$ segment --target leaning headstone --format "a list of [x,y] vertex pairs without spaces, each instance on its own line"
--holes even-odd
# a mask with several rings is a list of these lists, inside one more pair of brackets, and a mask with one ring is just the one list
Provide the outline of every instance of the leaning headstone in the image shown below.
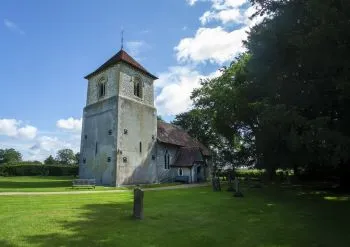
[[134,191],[134,202],[133,213],[133,217],[136,219],[140,219],[140,220],[144,218],[143,209],[143,205],[144,191],[143,191],[139,188],[135,188]]
[[219,191],[221,191],[221,187],[219,178],[216,177],[212,179],[212,183],[213,189],[214,192]]
[[240,183],[238,177],[236,177],[234,182],[235,184],[235,190],[234,197],[243,197],[243,195],[241,191],[240,190]]

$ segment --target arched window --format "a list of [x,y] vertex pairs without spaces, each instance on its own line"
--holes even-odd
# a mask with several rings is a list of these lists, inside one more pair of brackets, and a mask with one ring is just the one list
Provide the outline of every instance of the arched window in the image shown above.
[[170,154],[169,156],[168,150],[166,150],[164,156],[165,169],[170,169]]
[[182,168],[179,168],[178,170],[178,174],[179,176],[183,176],[183,172]]
[[98,80],[98,97],[100,98],[105,96],[106,92],[106,86],[107,78],[103,76]]
[[99,98],[106,96],[105,95],[105,83],[101,82],[99,84]]
[[134,83],[134,95],[140,98],[142,98],[142,82],[139,78],[135,78]]

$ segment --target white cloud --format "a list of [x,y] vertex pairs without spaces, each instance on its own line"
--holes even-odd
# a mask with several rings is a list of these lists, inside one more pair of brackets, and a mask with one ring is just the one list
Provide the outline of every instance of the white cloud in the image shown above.
[[78,119],[74,119],[73,117],[69,117],[68,119],[61,119],[56,122],[56,126],[59,128],[66,130],[68,130],[76,132],[81,132],[82,126],[82,118]]
[[[247,9],[245,7],[249,0],[200,0],[202,1],[211,2],[211,6],[210,10],[204,12],[203,14],[199,19],[203,26],[210,22],[214,21],[218,21],[224,24],[232,23],[241,24],[246,24],[248,19],[245,13]],[[192,5],[198,1],[194,1]]]
[[38,138],[37,139],[34,145],[31,146],[29,150],[29,154],[27,158],[27,159],[32,160],[38,160],[42,161],[46,159],[49,155],[55,156],[58,150],[67,148],[71,149],[75,152],[79,152],[80,142],[80,136],[76,135],[72,135],[70,136],[66,136],[63,141],[62,139],[55,136],[42,136]]
[[21,35],[25,35],[25,32],[15,23],[7,19],[4,19],[4,23],[5,27],[9,29],[9,30],[13,32]]
[[198,0],[186,0],[186,1],[189,5],[193,6]]
[[165,116],[175,115],[188,110],[192,107],[192,102],[190,96],[193,90],[194,89],[200,87],[200,79],[211,78],[219,75],[219,72],[215,72],[206,76],[202,75],[196,70],[188,66],[175,66],[169,68],[167,72],[159,73],[159,80],[156,81],[155,87],[161,90],[156,98],[155,102],[159,114]]
[[126,42],[126,48],[132,57],[133,57],[137,60],[140,60],[140,57],[139,57],[142,52],[150,48],[150,47],[146,42],[142,41],[130,41]]
[[187,3],[192,6],[196,4],[196,3],[200,1],[203,2],[211,2],[212,4],[212,8],[217,9],[224,9],[232,7],[238,7],[248,2],[248,0],[186,0]]
[[244,13],[244,22],[247,26],[252,27],[261,22],[263,19],[269,17],[266,15],[261,16],[259,15],[257,16],[252,19],[251,18],[253,14],[257,12],[257,8],[253,6],[252,6],[248,8],[247,8]]
[[247,35],[247,28],[243,28],[231,31],[227,31],[219,26],[214,28],[199,28],[196,33],[194,37],[182,39],[179,43],[175,48],[177,60],[181,62],[203,62],[208,61],[213,63],[222,64],[233,59],[236,55],[244,50],[242,40],[246,39]]
[[33,126],[29,125],[26,125],[22,127],[21,128],[22,122],[15,119],[0,119],[0,135],[3,135],[12,137],[16,137],[26,139],[33,139],[36,137],[37,133],[37,128]]
[[249,1],[247,0],[209,0],[213,3],[212,8],[219,10],[231,8],[236,8],[241,6],[247,3]]
[[224,24],[231,22],[241,23],[243,21],[243,17],[239,9],[234,8],[232,9],[226,9],[218,12],[212,11],[206,11],[200,18],[202,25],[204,25],[214,20],[216,20],[220,21]]
[[13,119],[0,119],[0,135],[15,136],[17,135],[17,125],[20,123],[17,120]]
[[22,137],[26,139],[34,139],[36,137],[37,133],[37,128],[34,127],[29,125],[25,125],[27,126],[18,129],[18,137]]

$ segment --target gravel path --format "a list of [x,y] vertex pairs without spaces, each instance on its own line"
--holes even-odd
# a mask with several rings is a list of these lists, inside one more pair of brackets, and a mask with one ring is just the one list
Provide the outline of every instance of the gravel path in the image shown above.
[[[93,190],[85,191],[71,191],[51,192],[0,192],[0,196],[12,196],[17,195],[21,196],[26,195],[55,195],[76,194],[85,194],[106,193],[121,193],[130,192],[130,190],[119,190],[115,189],[117,190],[105,190],[97,191]],[[163,187],[147,188],[143,188],[143,191],[153,191],[164,190],[183,189],[197,187],[204,187],[208,185],[208,184],[203,183],[205,184],[188,184],[178,185]]]

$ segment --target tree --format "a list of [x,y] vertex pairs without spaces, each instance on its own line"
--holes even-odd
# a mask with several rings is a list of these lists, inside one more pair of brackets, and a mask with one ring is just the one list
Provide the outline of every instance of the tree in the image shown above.
[[159,120],[164,121],[161,115],[157,115],[157,120]]
[[[350,17],[350,1],[318,0],[273,0],[253,0],[252,2],[259,10],[257,14],[265,14],[270,17],[251,29],[246,45],[252,57],[249,63],[250,78],[258,85],[265,88],[264,100],[269,104],[270,109],[275,109],[279,106],[284,108],[284,113],[290,121],[276,119],[274,126],[283,129],[283,138],[271,142],[284,144],[284,148],[278,150],[278,157],[285,160],[291,160],[295,167],[302,166],[307,169],[315,170],[329,167],[340,170],[342,181],[345,181],[350,189],[350,160],[349,153],[350,131],[348,127],[350,123],[350,110],[348,106],[350,102],[350,61],[349,57],[350,49],[349,45],[350,35],[347,31]],[[297,161],[293,157],[303,157]],[[307,155],[299,155],[303,153]]]
[[62,149],[57,152],[56,160],[61,164],[66,164],[71,165],[76,163],[76,158],[74,153],[73,150],[69,149]]
[[75,164],[79,164],[80,158],[80,152],[77,152],[75,155]]
[[52,165],[57,163],[57,162],[51,154],[47,159],[44,160],[44,164],[48,165]]
[[[202,87],[194,90],[192,94],[195,110],[204,115],[210,116],[211,128],[224,138],[233,151],[226,160],[232,159],[233,163],[238,160],[242,163],[254,163],[262,168],[266,168],[272,179],[277,168],[293,168],[297,174],[300,168],[310,171],[333,169],[340,174],[342,183],[350,187],[350,107],[350,45],[350,34],[347,30],[350,17],[350,2],[338,0],[250,0],[258,10],[255,15],[266,15],[263,21],[252,28],[246,41],[247,53],[239,55],[230,65],[222,70],[222,75],[217,78],[201,81]],[[195,121],[199,127],[194,127],[193,131],[199,134],[203,140],[210,137],[210,133],[201,131],[202,122]],[[180,124],[185,126],[197,119],[190,116],[180,120]]]
[[14,163],[22,161],[22,157],[21,153],[12,148],[8,149],[0,149],[0,164],[7,163]]

